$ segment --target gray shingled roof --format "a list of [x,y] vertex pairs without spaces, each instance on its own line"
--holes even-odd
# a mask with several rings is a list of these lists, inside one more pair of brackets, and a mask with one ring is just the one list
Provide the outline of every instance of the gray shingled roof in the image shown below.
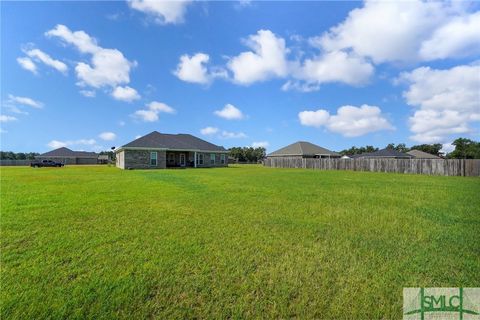
[[122,148],[162,148],[176,150],[191,150],[214,151],[227,151],[223,146],[218,146],[201,139],[189,134],[164,134],[154,131],[133,141],[122,146]]
[[340,156],[340,154],[329,150],[309,142],[302,141],[298,141],[278,150],[271,153],[266,156],[310,156],[321,155]]
[[441,159],[441,158],[437,156],[420,150],[415,150],[415,149],[407,152],[407,154],[411,155],[415,158],[420,159]]
[[365,153],[353,155],[350,157],[355,158],[373,158],[377,157],[384,158],[412,158],[414,157],[410,155],[405,153],[400,152],[394,149],[389,149],[385,148],[374,152],[369,153]]
[[65,147],[60,147],[62,148],[55,149],[51,151],[42,154],[36,157],[46,157],[71,158],[97,158],[98,156],[99,155],[94,152],[74,151]]

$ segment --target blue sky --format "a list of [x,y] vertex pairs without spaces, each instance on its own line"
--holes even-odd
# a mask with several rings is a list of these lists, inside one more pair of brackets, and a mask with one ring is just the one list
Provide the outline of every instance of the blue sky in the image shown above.
[[382,148],[389,143],[442,143],[449,150],[449,143],[460,136],[479,140],[480,102],[480,5],[476,3],[372,2],[188,2],[149,2],[135,0],[131,2],[1,2],[1,150],[43,152],[62,145],[78,150],[100,150],[122,145],[154,130],[166,133],[190,133],[225,147],[261,145],[271,151],[299,140],[306,140],[334,150],[369,144]]

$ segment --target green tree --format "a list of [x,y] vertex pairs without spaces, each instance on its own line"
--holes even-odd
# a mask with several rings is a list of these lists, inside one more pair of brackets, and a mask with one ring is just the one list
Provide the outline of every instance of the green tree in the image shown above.
[[439,154],[441,149],[442,149],[442,144],[422,144],[420,145],[415,145],[410,148],[410,150],[418,150],[435,155],[437,155]]
[[229,149],[229,156],[233,158],[238,162],[250,162],[255,163],[262,159],[266,156],[266,149],[262,147],[255,148],[251,147],[233,147]]
[[362,147],[358,148],[354,146],[348,149],[340,151],[339,153],[342,155],[349,155],[362,154],[362,153],[378,151],[378,148],[376,148],[372,146],[367,145],[366,147]]
[[451,143],[455,146],[455,150],[448,154],[448,158],[461,159],[480,159],[480,143],[466,138],[458,138]]
[[407,146],[403,143],[399,143],[401,144],[397,144],[394,149],[400,152],[405,153],[409,151],[410,149],[406,147]]

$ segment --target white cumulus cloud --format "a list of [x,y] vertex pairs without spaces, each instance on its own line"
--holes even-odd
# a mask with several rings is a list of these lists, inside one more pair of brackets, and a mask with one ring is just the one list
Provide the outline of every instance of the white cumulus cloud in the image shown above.
[[259,147],[263,148],[267,148],[269,146],[269,142],[265,141],[260,141],[258,142],[253,142],[251,146],[254,148],[259,148]]
[[311,39],[311,43],[315,44],[325,51],[351,50],[360,56],[369,57],[376,63],[403,61],[432,60],[439,58],[453,58],[478,53],[479,38],[478,31],[478,13],[472,14],[467,13],[468,3],[454,2],[422,1],[417,0],[407,1],[380,1],[366,0],[363,7],[352,10],[344,21],[323,34],[322,36]]
[[229,120],[240,120],[244,118],[244,116],[240,109],[236,108],[234,105],[230,104],[226,104],[223,109],[215,111],[214,114],[222,118]]
[[46,145],[49,147],[53,149],[61,148],[63,147],[67,147],[67,143],[60,141],[56,140],[52,140]]
[[225,130],[220,130],[219,128],[215,127],[209,127],[211,126],[203,128],[199,132],[203,135],[207,135],[211,136],[216,135],[217,138],[224,139],[235,139],[246,138],[247,136],[245,133],[241,132],[232,132]]
[[135,89],[128,86],[123,87],[119,86],[113,90],[111,94],[114,99],[129,102],[140,99],[140,95],[138,93]]
[[80,90],[79,93],[86,97],[91,98],[95,97],[96,96],[96,92],[93,90]]
[[176,110],[173,108],[164,103],[155,101],[153,101],[148,104],[147,105],[149,109],[150,110],[158,112],[160,112],[172,114],[176,113]]
[[329,131],[341,134],[346,137],[355,137],[382,130],[390,130],[394,129],[391,123],[381,114],[381,109],[375,106],[363,105],[361,107],[351,106],[346,106],[339,107],[336,114],[331,115],[328,111],[321,109],[314,111],[303,111],[298,114],[299,119],[301,124],[305,126],[324,127]]
[[146,14],[152,17],[156,23],[163,24],[176,24],[184,22],[184,17],[186,13],[186,8],[192,2],[189,0],[177,0],[173,1],[153,0],[132,0],[127,2],[131,8],[137,10]]
[[112,141],[116,139],[116,134],[112,132],[103,132],[98,136],[103,140],[108,141]]
[[220,135],[221,138],[229,139],[233,139],[246,138],[247,136],[245,133],[241,132],[231,132],[223,130]]
[[162,102],[153,101],[146,105],[147,109],[141,109],[134,112],[131,116],[137,119],[141,120],[145,122],[154,122],[158,120],[159,118],[159,113],[166,113],[173,114],[176,112],[175,109]]
[[209,83],[210,79],[206,65],[209,60],[209,55],[202,53],[198,53],[191,56],[185,54],[180,57],[180,61],[174,74],[180,79],[184,81],[189,82],[203,84]]
[[286,57],[288,50],[286,47],[284,39],[276,36],[271,30],[260,30],[255,34],[249,36],[245,43],[252,51],[243,52],[229,60],[227,66],[233,74],[233,80],[237,83],[247,85],[259,81],[263,81],[271,78],[280,77],[285,77],[288,73],[288,65]]
[[8,95],[8,100],[7,102],[14,104],[29,106],[35,108],[41,108],[45,105],[42,102],[34,100],[34,99],[27,97],[15,96],[11,94]]
[[219,129],[215,127],[210,127],[209,125],[208,127],[202,128],[200,131],[201,134],[204,135],[211,135],[215,134],[219,132]]
[[472,131],[470,124],[480,121],[480,65],[461,65],[449,69],[441,70],[424,67],[418,68],[410,72],[401,73],[398,81],[408,83],[408,89],[402,94],[409,105],[417,108],[409,120],[412,133],[411,140],[423,143],[444,143],[453,135],[463,134]]
[[64,74],[68,73],[68,66],[64,63],[62,61],[51,58],[49,55],[39,49],[32,49],[24,52],[31,58],[41,62],[48,66],[49,66]]
[[16,59],[18,64],[24,69],[29,71],[35,74],[37,74],[37,68],[35,64],[30,58],[26,57],[20,57]]
[[[340,82],[355,86],[363,85],[367,83],[374,72],[374,67],[368,62],[364,58],[341,51],[334,51],[316,57],[312,59],[306,59],[298,70],[295,76],[298,79],[306,81],[309,86],[330,82]],[[284,90],[290,88],[283,86]]]
[[138,110],[134,112],[133,117],[141,120],[145,122],[154,122],[158,120],[159,119],[158,112],[156,112],[151,110],[147,110],[141,109],[143,110]]
[[4,114],[0,115],[0,122],[7,122],[16,121],[17,119],[17,118],[12,116],[6,115],[2,115]]
[[72,32],[69,28],[64,25],[57,25],[54,29],[50,30],[45,33],[47,37],[55,37],[59,38],[64,42],[73,45],[82,53],[91,54],[91,59],[90,64],[83,62],[78,62],[75,68],[79,86],[89,86],[95,88],[100,88],[105,86],[114,88],[120,85],[128,84],[130,81],[130,72],[133,67],[136,66],[136,62],[131,62],[125,58],[123,54],[119,50],[115,49],[102,48],[93,37],[89,36],[85,31],[78,31]]
[[328,111],[321,109],[314,111],[303,111],[298,114],[299,119],[301,124],[305,126],[320,127],[325,125],[328,121],[330,117],[330,113]]
[[461,57],[473,55],[480,53],[480,23],[480,12],[476,12],[476,13],[464,16],[455,17],[449,22],[437,29],[433,34],[431,38],[423,42],[420,49],[420,56],[425,60],[444,59],[450,57]]
[[82,146],[89,146],[91,147],[96,145],[96,140],[94,139],[80,139],[78,140],[66,140],[68,141],[53,140],[48,143],[47,146],[53,149],[61,148],[61,147]]

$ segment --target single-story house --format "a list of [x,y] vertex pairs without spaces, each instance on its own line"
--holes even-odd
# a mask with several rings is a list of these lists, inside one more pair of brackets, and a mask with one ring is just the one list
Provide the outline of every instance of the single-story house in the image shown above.
[[215,145],[206,141],[189,134],[165,134],[154,131],[122,146],[115,150],[116,156],[116,166],[122,169],[158,169],[178,167],[226,167],[228,164],[228,152],[224,147]]
[[411,155],[412,156],[416,159],[443,159],[433,154],[432,154],[424,152],[425,151],[415,150],[415,149],[407,152],[407,154]]
[[352,155],[351,157],[355,159],[370,158],[383,158],[402,159],[412,159],[413,157],[412,155],[405,153],[400,152],[394,149],[386,148],[374,152]]
[[298,141],[278,150],[271,153],[267,155],[267,158],[280,157],[285,157],[308,158],[339,158],[342,156],[337,153],[316,145],[309,142],[302,141]]
[[58,162],[65,164],[98,164],[98,154],[94,152],[74,151],[66,147],[62,147],[36,156],[35,155],[35,159],[40,161],[45,160],[50,160]]

